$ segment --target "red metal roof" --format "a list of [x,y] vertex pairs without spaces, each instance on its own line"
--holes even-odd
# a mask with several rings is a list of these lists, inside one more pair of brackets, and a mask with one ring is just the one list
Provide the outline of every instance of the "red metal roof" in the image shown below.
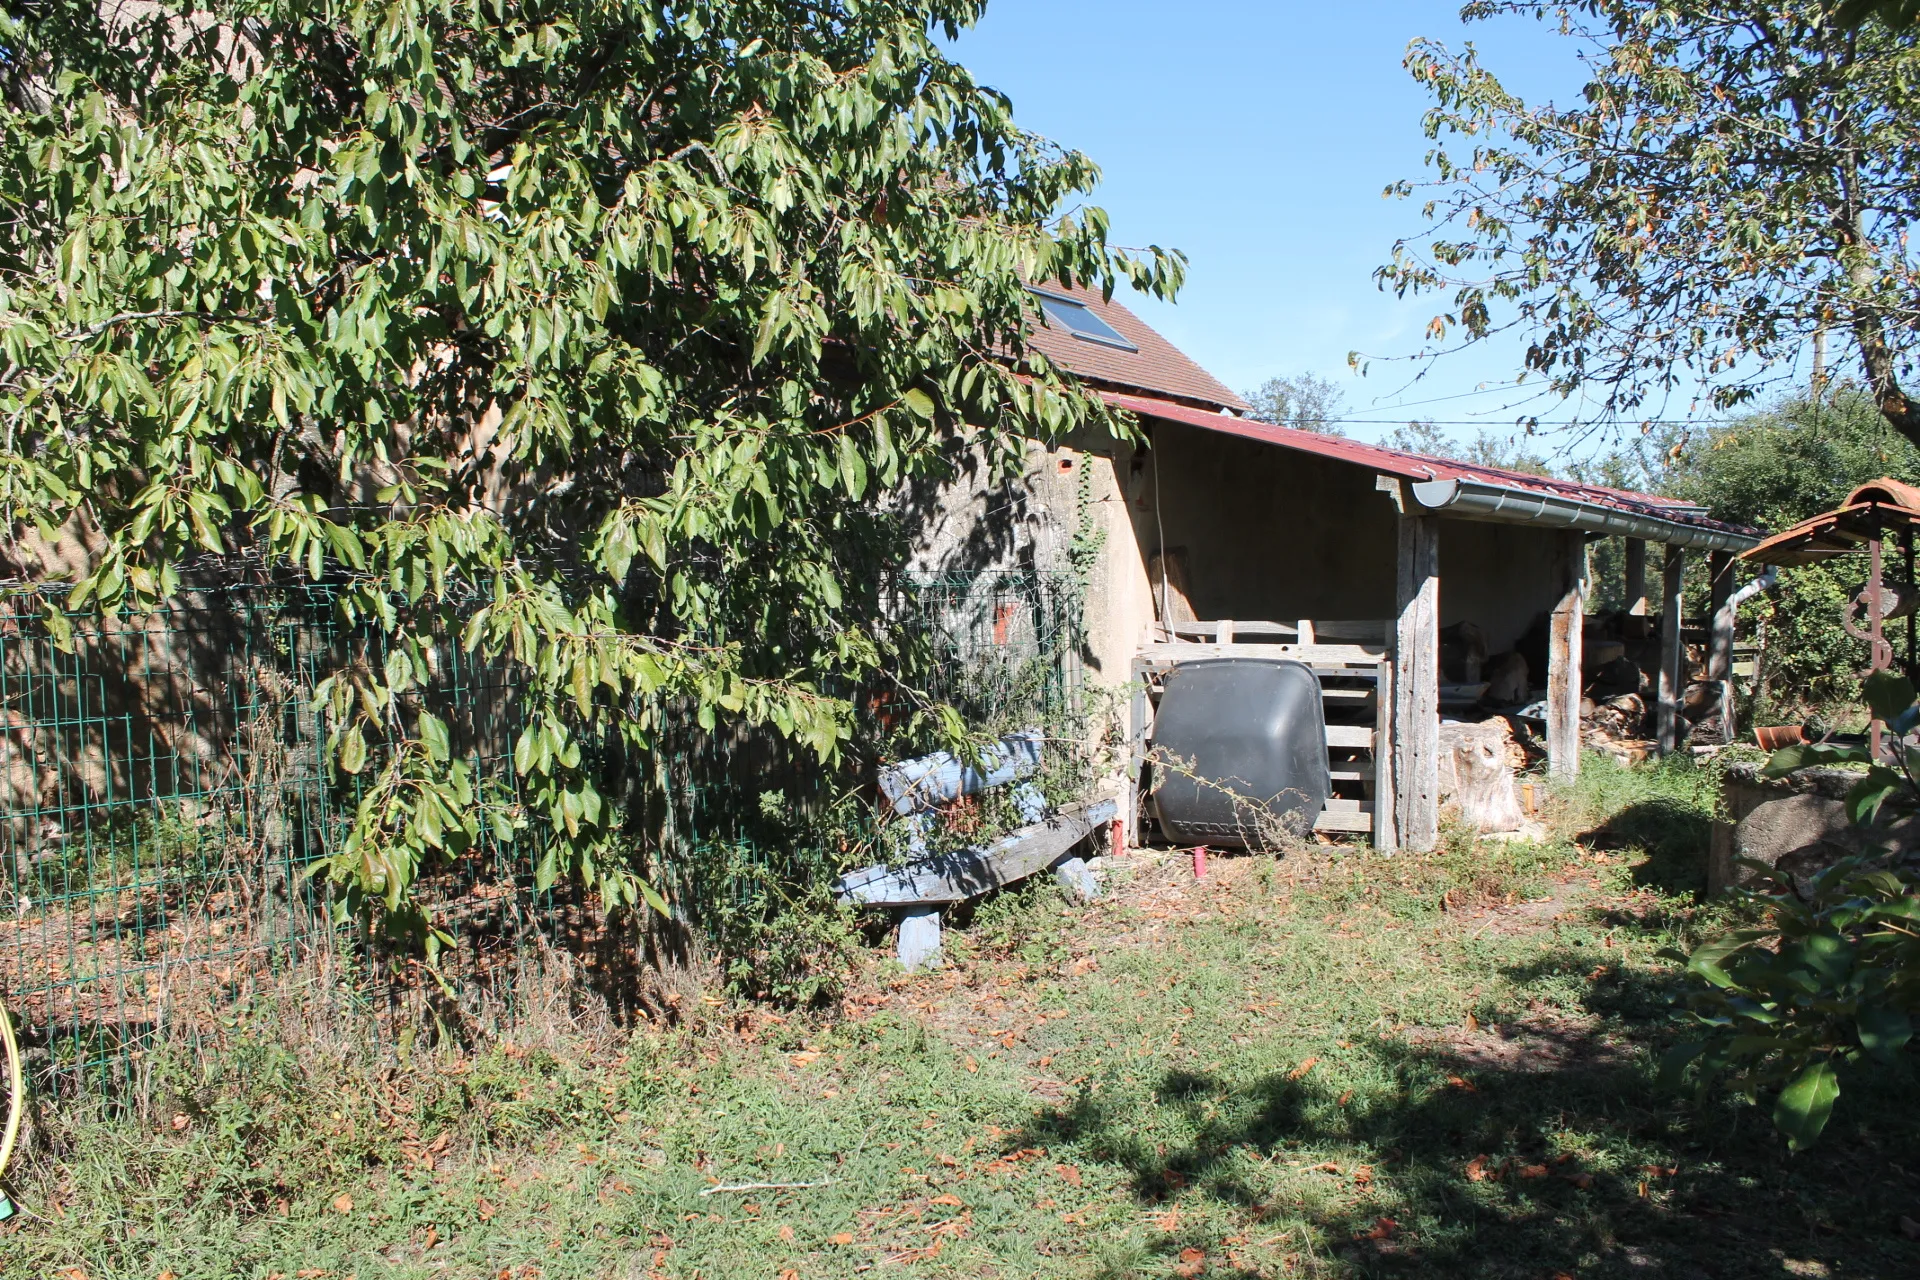
[[1451,460],[1369,444],[1335,435],[1315,433],[1216,412],[1209,412],[1150,397],[1102,391],[1099,395],[1109,404],[1145,417],[1164,419],[1366,467],[1378,473],[1415,481],[1448,480],[1476,481],[1526,492],[1536,492],[1710,529],[1755,532],[1708,517],[1701,507],[1675,499]]

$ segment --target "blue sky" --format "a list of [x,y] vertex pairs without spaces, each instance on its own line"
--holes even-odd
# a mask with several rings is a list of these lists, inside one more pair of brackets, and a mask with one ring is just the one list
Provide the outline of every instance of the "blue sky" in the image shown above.
[[[1409,39],[1428,35],[1456,46],[1471,38],[1507,84],[1531,95],[1569,97],[1582,83],[1571,45],[1527,20],[1461,25],[1454,3],[1384,0],[1356,5],[1247,0],[992,0],[981,24],[951,47],[978,79],[1009,94],[1022,125],[1091,154],[1106,174],[1094,201],[1108,210],[1118,244],[1178,247],[1191,258],[1188,284],[1175,307],[1128,295],[1126,303],[1231,387],[1244,391],[1271,376],[1313,371],[1340,384],[1353,418],[1475,420],[1508,434],[1520,348],[1510,341],[1449,357],[1408,388],[1413,365],[1377,358],[1364,379],[1348,371],[1349,350],[1380,357],[1411,356],[1439,299],[1398,300],[1376,289],[1370,271],[1389,257],[1395,239],[1421,229],[1418,201],[1381,199],[1389,181],[1421,176],[1427,144],[1419,123],[1429,99],[1400,66]],[[1349,425],[1350,435],[1377,440],[1392,425]],[[1448,425],[1453,434],[1471,437],[1476,427]]]

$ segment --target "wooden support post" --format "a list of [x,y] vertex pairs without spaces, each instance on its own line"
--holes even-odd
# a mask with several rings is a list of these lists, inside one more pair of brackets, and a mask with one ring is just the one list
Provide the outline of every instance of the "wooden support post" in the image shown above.
[[1372,841],[1376,849],[1390,852],[1398,848],[1399,831],[1396,813],[1395,749],[1393,732],[1395,709],[1394,686],[1394,656],[1389,652],[1377,666],[1376,717],[1373,754],[1374,776],[1372,787],[1373,810]]
[[1132,668],[1132,694],[1130,707],[1128,753],[1126,765],[1126,785],[1123,800],[1124,808],[1120,815],[1125,845],[1136,848],[1141,846],[1140,813],[1144,799],[1141,789],[1153,708],[1147,682],[1150,677],[1148,666],[1136,658]]
[[1583,600],[1586,583],[1586,542],[1584,533],[1571,531],[1560,534],[1556,570],[1559,597],[1552,608],[1547,682],[1547,735],[1550,775],[1558,780],[1570,780],[1578,776],[1581,750],[1580,713],[1583,690]]
[[1678,746],[1680,734],[1680,705],[1684,692],[1684,651],[1682,640],[1683,579],[1685,552],[1681,546],[1669,545],[1665,548],[1662,588],[1662,623],[1659,646],[1660,659],[1656,715],[1658,750],[1663,755],[1673,752]]
[[1646,543],[1643,539],[1625,538],[1624,597],[1628,615],[1644,616],[1648,613],[1648,603],[1646,591]]
[[1396,787],[1394,806],[1399,847],[1416,852],[1432,850],[1438,838],[1439,784],[1438,731],[1439,707],[1439,583],[1437,550],[1438,516],[1408,513],[1399,517],[1393,678],[1394,724],[1388,750],[1394,753],[1391,773]]
[[1733,558],[1729,551],[1717,550],[1709,553],[1709,605],[1710,627],[1706,675],[1714,689],[1721,722],[1723,741],[1730,743],[1735,740],[1735,691],[1732,671],[1737,611],[1730,603],[1734,585]]

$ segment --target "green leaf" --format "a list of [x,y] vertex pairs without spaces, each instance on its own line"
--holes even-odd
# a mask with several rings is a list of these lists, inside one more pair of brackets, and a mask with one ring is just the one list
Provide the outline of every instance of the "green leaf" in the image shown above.
[[558,877],[559,867],[557,852],[554,846],[549,844],[535,869],[535,886],[536,892],[544,893],[551,889]]
[[355,724],[348,729],[342,738],[336,759],[339,768],[346,774],[357,775],[364,767],[367,760],[368,751],[366,742],[359,725]]
[[1822,1059],[1807,1066],[1781,1093],[1774,1111],[1774,1124],[1788,1139],[1790,1148],[1795,1151],[1804,1150],[1817,1140],[1827,1123],[1841,1089],[1830,1060]]
[[1864,747],[1836,746],[1826,744],[1806,744],[1785,747],[1772,754],[1763,770],[1764,777],[1782,777],[1803,768],[1846,763],[1868,763],[1869,757]]
[[842,483],[849,496],[857,499],[863,495],[866,487],[867,473],[865,462],[853,440],[844,432],[836,437],[838,468]]
[[935,403],[927,393],[918,389],[908,390],[903,399],[906,408],[915,416],[924,420],[931,420],[935,414]]
[[1887,799],[1907,788],[1907,781],[1900,773],[1881,765],[1874,765],[1863,778],[1850,789],[1844,801],[1850,820],[1857,825],[1871,825]]
[[1888,670],[1870,672],[1862,684],[1863,696],[1874,718],[1884,722],[1893,721],[1915,704],[1916,697],[1915,686],[1905,675]]
[[1883,1005],[1872,1005],[1862,1009],[1857,1019],[1857,1031],[1862,1047],[1872,1054],[1889,1061],[1913,1038],[1912,1017],[1903,1010]]
[[437,763],[446,763],[451,757],[450,737],[446,724],[430,713],[421,711],[418,718],[418,728],[421,740],[428,752],[430,759]]

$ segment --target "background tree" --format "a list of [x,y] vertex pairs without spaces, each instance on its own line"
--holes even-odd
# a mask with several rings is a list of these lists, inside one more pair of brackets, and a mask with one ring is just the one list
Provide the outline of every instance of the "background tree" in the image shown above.
[[[897,534],[870,497],[936,465],[942,436],[976,432],[1002,460],[1018,458],[1022,441],[1110,419],[1024,343],[1031,279],[1173,291],[1179,258],[1112,252],[1097,208],[1057,216],[1098,178],[1091,161],[1026,132],[934,42],[978,17],[979,0],[487,0],[465,7],[430,1],[219,0],[132,6],[38,0],[0,18],[0,358],[0,503],[8,552],[25,571],[60,531],[82,530],[97,550],[75,580],[67,606],[146,609],[174,594],[193,555],[234,556],[336,582],[347,617],[386,635],[385,658],[359,661],[322,686],[335,762],[360,795],[351,835],[324,869],[351,901],[383,903],[393,920],[425,930],[412,893],[420,872],[493,832],[533,848],[541,882],[578,872],[612,909],[641,901],[649,840],[608,787],[607,740],[643,756],[671,725],[755,725],[829,758],[851,731],[845,690],[890,663],[884,571]],[[433,710],[437,644],[451,632],[480,662],[505,662],[525,689],[527,728],[513,751],[526,807],[486,789],[462,761],[471,746]]]
[[[1920,449],[1893,431],[1861,388],[1842,385],[1822,400],[1798,397],[1678,442],[1661,491],[1704,505],[1716,518],[1778,530],[1838,505],[1855,485],[1886,475],[1910,480],[1920,476]],[[1776,714],[1824,715],[1832,704],[1857,701],[1868,656],[1864,645],[1846,634],[1840,623],[1841,607],[1865,579],[1864,563],[1855,559],[1781,570],[1779,586],[1768,597],[1767,679]]]
[[1387,447],[1478,465],[1545,476],[1555,474],[1547,458],[1529,444],[1527,436],[1479,429],[1470,440],[1463,440],[1443,430],[1431,420],[1419,420],[1395,428],[1382,440]]
[[1252,407],[1252,416],[1259,420],[1318,433],[1341,435],[1340,423],[1346,412],[1345,394],[1332,381],[1309,372],[1298,375],[1272,378],[1244,396]]
[[[1920,35],[1910,28],[1840,20],[1822,0],[1678,0],[1589,0],[1573,5],[1477,0],[1462,11],[1469,20],[1520,14],[1553,23],[1581,48],[1589,76],[1574,106],[1532,106],[1506,88],[1470,45],[1458,54],[1429,39],[1412,43],[1405,64],[1438,100],[1425,118],[1435,178],[1425,185],[1430,231],[1398,245],[1377,279],[1398,293],[1444,292],[1451,306],[1429,326],[1435,341],[1479,341],[1516,326],[1529,337],[1524,364],[1564,396],[1586,393],[1616,417],[1664,414],[1672,396],[1703,387],[1714,407],[1734,406],[1786,375],[1817,333],[1849,341],[1865,388],[1892,427],[1920,440],[1920,404],[1907,391],[1920,307],[1920,280],[1908,232],[1920,207],[1920,88],[1911,71]],[[1389,191],[1411,196],[1416,185],[1402,182]]]

